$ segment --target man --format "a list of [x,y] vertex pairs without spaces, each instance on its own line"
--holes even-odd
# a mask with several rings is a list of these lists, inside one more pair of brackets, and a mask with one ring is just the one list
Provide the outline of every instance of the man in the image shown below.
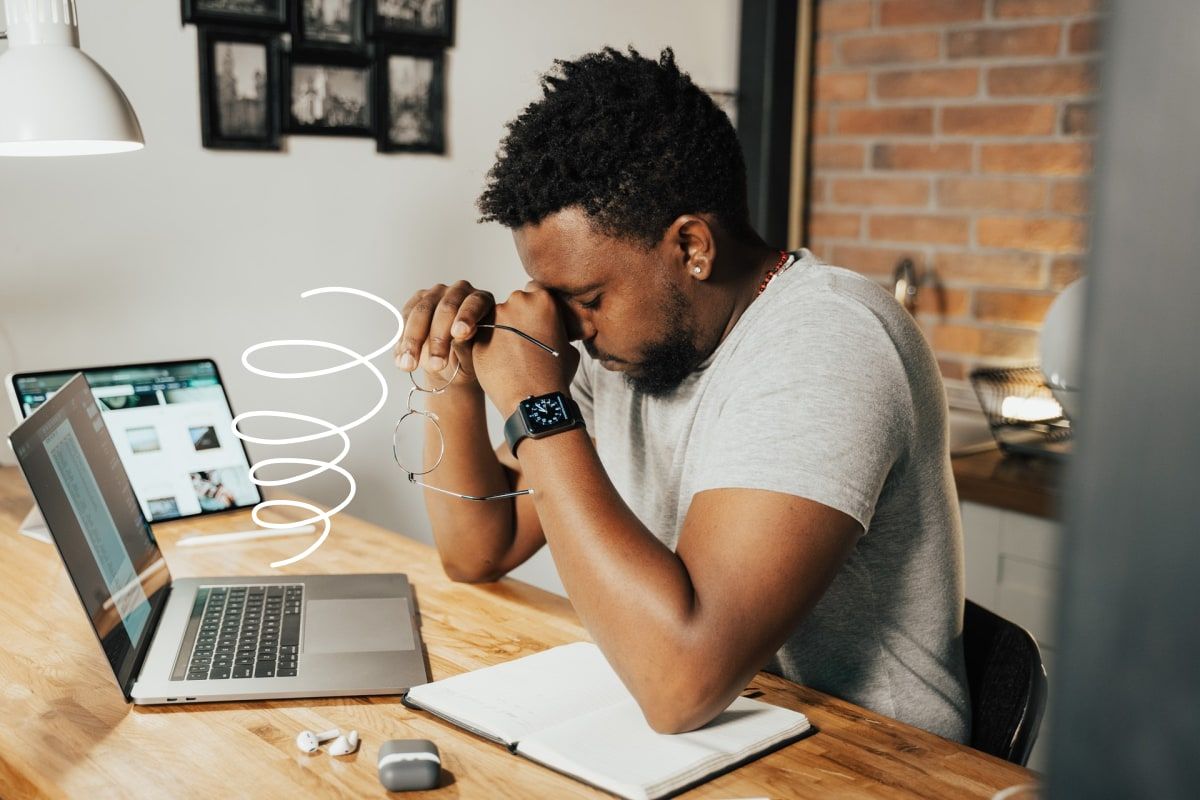
[[[913,321],[885,290],[852,273],[821,265],[806,251],[789,254],[770,248],[750,229],[741,149],[728,119],[676,64],[669,49],[656,61],[610,49],[558,65],[543,81],[544,95],[512,122],[479,204],[484,218],[509,226],[530,283],[501,304],[464,281],[419,292],[404,307],[406,326],[396,352],[401,369],[425,368],[428,382],[452,382],[428,402],[445,432],[443,465],[423,479],[436,488],[481,497],[532,488],[532,494],[486,502],[425,491],[435,538],[447,575],[462,582],[498,580],[547,543],[566,591],[593,638],[658,732],[680,732],[703,726],[727,706],[759,669],[766,669],[961,742],[968,735],[969,715],[961,643],[963,597],[960,524],[947,451],[945,398],[936,362]],[[509,441],[491,450],[485,424],[485,394],[509,422]],[[572,398],[584,423],[533,438],[538,412],[573,418]],[[478,322],[510,326],[562,353],[556,358],[522,337]],[[571,341],[580,340],[588,356],[581,363]],[[425,454],[436,458],[439,442],[431,437]]]

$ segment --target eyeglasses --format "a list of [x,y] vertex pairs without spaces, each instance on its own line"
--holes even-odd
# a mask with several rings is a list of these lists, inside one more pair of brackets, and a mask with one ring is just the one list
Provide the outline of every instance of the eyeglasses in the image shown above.
[[[413,385],[408,394],[408,408],[398,421],[393,430],[392,450],[394,459],[399,467],[406,473],[409,482],[440,493],[470,501],[485,501],[505,499],[533,493],[533,488],[482,496],[466,495],[428,484],[418,479],[434,471],[441,463],[445,454],[445,440],[443,431],[436,415],[425,410],[413,407],[414,396],[421,393],[433,395],[440,394],[447,389],[460,372],[462,363],[458,363],[449,379],[437,386],[424,386],[416,380],[415,371],[408,373]],[[433,425],[438,437],[438,455],[431,465],[425,458],[425,445],[422,441],[422,461],[419,469],[413,464],[406,464],[400,456],[398,442],[401,430],[407,419],[420,422],[421,418]],[[555,357],[560,357],[559,351],[513,327],[505,325],[477,323],[476,327],[510,331]],[[410,421],[405,429],[412,434],[416,426]]]

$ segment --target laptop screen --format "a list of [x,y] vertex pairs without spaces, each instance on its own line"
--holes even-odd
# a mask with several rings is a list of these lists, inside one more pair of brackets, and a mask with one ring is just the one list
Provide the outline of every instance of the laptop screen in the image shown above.
[[20,418],[26,417],[59,390],[76,372],[83,371],[94,393],[145,516],[153,522],[257,505],[262,500],[258,488],[250,480],[248,458],[243,444],[231,433],[232,413],[215,363],[211,359],[66,371],[21,373],[11,376],[9,390]]
[[86,611],[127,699],[140,658],[148,646],[153,622],[165,598],[171,577],[146,519],[143,514],[96,401],[83,376],[77,375],[9,436],[13,449]]

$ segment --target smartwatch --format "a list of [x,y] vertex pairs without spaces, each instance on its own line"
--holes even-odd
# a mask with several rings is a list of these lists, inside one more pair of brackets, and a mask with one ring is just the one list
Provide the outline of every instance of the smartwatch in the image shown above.
[[506,421],[504,431],[511,452],[516,456],[517,448],[521,441],[527,438],[541,438],[578,427],[584,427],[584,421],[578,405],[566,394],[557,391],[545,395],[531,396],[520,402],[517,409]]

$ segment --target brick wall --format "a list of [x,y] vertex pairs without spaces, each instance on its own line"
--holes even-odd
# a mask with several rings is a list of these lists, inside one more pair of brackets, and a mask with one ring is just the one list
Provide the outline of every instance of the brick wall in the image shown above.
[[817,0],[812,129],[812,178],[809,189],[808,246],[822,258],[891,284],[894,265],[908,255],[921,271],[918,318],[934,347],[946,378],[964,378],[972,366],[1025,363],[1036,359],[1037,330],[1055,293],[1079,275],[1087,238],[1087,180],[1091,169],[1099,21],[1097,0]]

